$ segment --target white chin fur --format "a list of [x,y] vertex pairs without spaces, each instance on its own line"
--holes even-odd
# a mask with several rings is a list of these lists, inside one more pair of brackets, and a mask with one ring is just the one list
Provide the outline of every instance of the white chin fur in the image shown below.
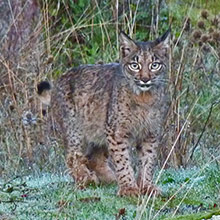
[[142,92],[149,91],[151,88],[151,86],[147,86],[149,87],[138,87]]
[[143,92],[149,91],[151,89],[152,83],[150,79],[148,82],[144,82],[140,80],[139,82],[140,86],[138,84],[137,86],[140,91]]
[[135,94],[139,95],[140,93],[149,91],[151,88],[151,86],[146,87],[142,87],[135,85],[133,85],[133,90]]

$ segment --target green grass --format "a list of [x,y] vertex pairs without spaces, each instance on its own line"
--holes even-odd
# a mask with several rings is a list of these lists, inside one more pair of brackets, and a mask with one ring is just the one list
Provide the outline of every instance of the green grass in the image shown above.
[[[65,219],[72,219],[81,220],[85,219],[108,220],[116,219],[117,215],[122,211],[122,216],[118,219],[125,219],[129,220],[136,219],[162,219],[193,219],[202,219],[207,216],[220,215],[220,209],[219,205],[220,199],[220,172],[216,165],[212,165],[200,169],[196,168],[175,170],[171,169],[165,170],[161,177],[158,185],[163,190],[163,195],[155,199],[151,199],[147,205],[145,198],[122,198],[116,196],[117,189],[117,185],[91,186],[84,190],[77,190],[74,186],[71,177],[60,175],[46,174],[39,176],[30,176],[18,177],[7,182],[1,182],[0,187],[0,213],[11,217],[9,219]],[[144,212],[140,218],[140,207],[145,206]]]

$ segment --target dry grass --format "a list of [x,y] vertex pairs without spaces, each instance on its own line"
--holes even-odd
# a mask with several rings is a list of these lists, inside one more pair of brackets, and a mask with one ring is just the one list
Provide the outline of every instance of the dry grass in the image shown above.
[[[220,118],[219,110],[220,66],[219,60],[220,42],[219,36],[220,16],[212,10],[208,11],[208,17],[203,15],[204,4],[202,5],[196,0],[182,8],[171,1],[167,4],[163,1],[148,2],[134,1],[129,4],[119,1],[103,1],[93,0],[90,5],[86,4],[81,6],[65,1],[40,1],[39,8],[32,1],[24,3],[22,1],[13,7],[5,6],[5,13],[3,18],[7,20],[7,13],[13,15],[4,31],[0,44],[2,51],[0,58],[1,73],[0,92],[0,176],[7,178],[14,175],[24,175],[28,173],[55,172],[65,170],[63,146],[57,146],[54,142],[54,136],[50,134],[51,125],[42,114],[41,106],[36,96],[35,89],[38,82],[43,79],[52,80],[69,67],[84,63],[94,63],[100,61],[108,62],[115,61],[118,57],[118,32],[121,28],[137,39],[145,40],[149,38],[153,38],[172,24],[172,34],[169,77],[169,91],[171,95],[171,106],[166,128],[167,141],[160,153],[160,164],[162,168],[157,180],[161,177],[164,169],[171,166],[176,168],[197,165],[201,166],[205,162],[219,165],[220,146],[219,137],[220,126],[218,122]],[[147,197],[142,206],[146,206],[151,201]],[[195,18],[199,7],[202,14]],[[177,11],[183,15],[180,19]],[[79,14],[73,14],[78,10]],[[199,26],[196,20],[200,21]],[[201,27],[201,21],[204,23]]]

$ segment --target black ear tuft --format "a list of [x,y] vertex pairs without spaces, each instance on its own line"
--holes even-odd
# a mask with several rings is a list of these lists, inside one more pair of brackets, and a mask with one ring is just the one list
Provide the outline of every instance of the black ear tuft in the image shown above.
[[158,38],[154,41],[155,45],[155,48],[162,49],[170,48],[170,41],[171,29],[169,26],[169,28],[162,36]]
[[168,37],[169,39],[169,37],[171,33],[171,27],[169,27],[167,31],[160,37],[160,41],[165,41]]
[[40,82],[37,86],[37,91],[38,95],[40,95],[46,90],[50,90],[51,88],[51,87],[50,83],[46,81],[44,81]]

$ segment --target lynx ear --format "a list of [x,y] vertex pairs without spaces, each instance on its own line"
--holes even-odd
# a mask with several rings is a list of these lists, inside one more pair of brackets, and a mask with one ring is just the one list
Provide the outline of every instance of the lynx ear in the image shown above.
[[159,51],[161,55],[165,55],[167,54],[170,47],[170,41],[171,29],[169,28],[162,36],[157,39],[156,39],[154,43],[155,43],[154,50],[158,51],[158,53]]
[[120,48],[120,53],[122,58],[127,56],[131,51],[137,50],[137,46],[135,42],[128,36],[123,32],[120,32],[119,38]]

